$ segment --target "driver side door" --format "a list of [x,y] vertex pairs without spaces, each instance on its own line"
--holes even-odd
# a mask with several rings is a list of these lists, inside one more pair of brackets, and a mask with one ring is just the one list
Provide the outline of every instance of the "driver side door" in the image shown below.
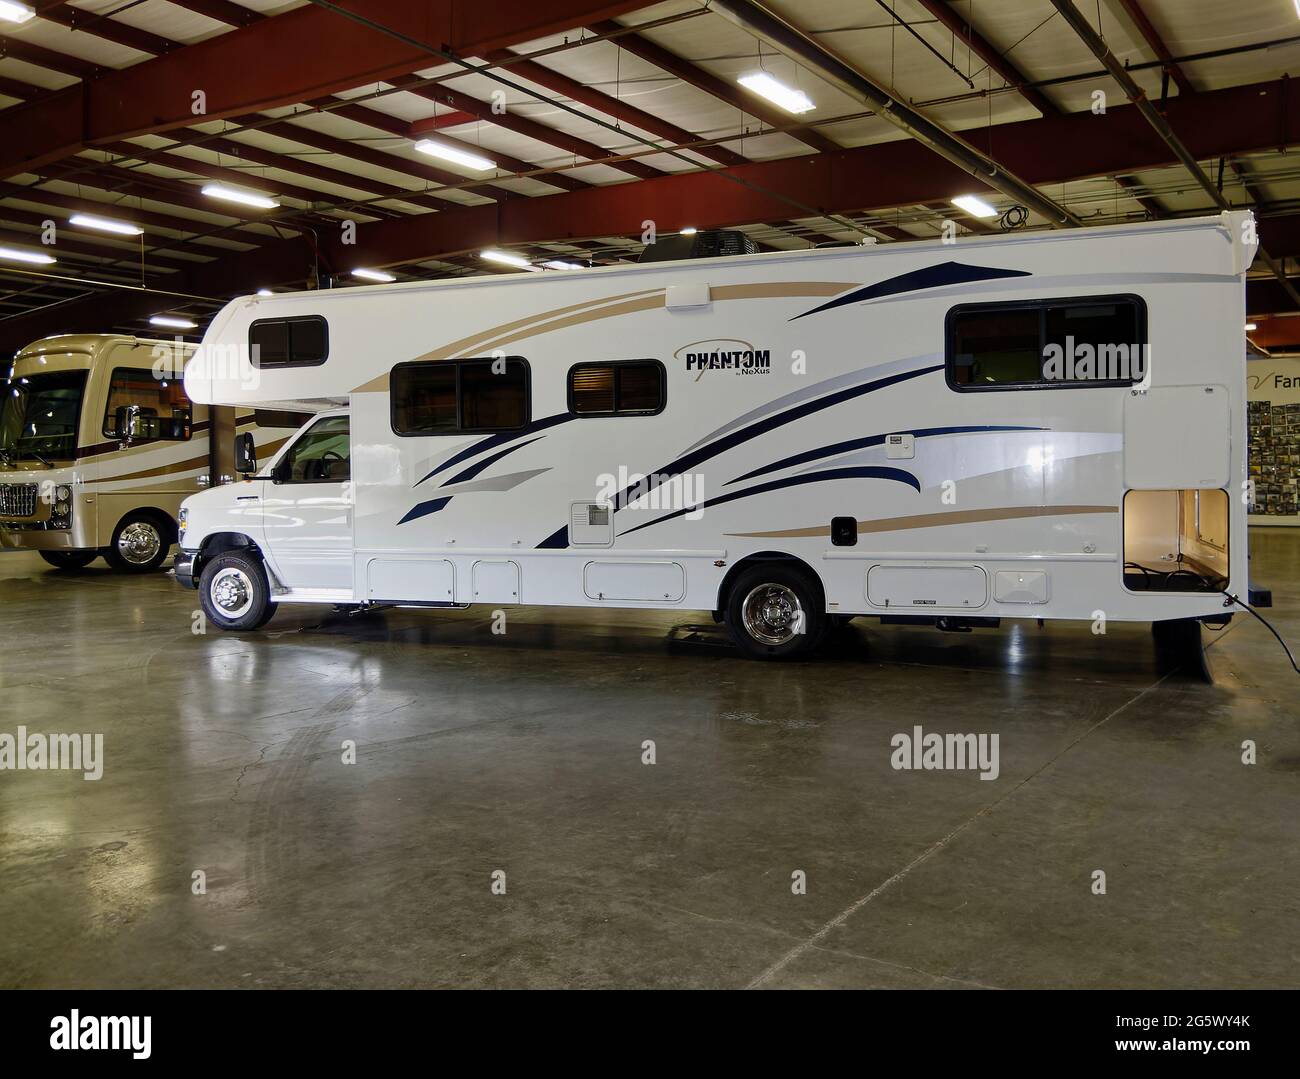
[[348,416],[329,416],[316,420],[289,447],[273,469],[271,479],[265,484],[262,503],[266,551],[280,580],[291,589],[313,589],[352,593],[353,584],[353,497],[350,473],[350,433]]

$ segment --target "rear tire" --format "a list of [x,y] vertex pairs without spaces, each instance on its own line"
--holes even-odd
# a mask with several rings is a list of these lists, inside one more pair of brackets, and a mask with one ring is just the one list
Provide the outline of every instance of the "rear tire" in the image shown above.
[[144,573],[156,571],[164,564],[174,540],[175,525],[154,514],[146,512],[133,512],[124,517],[115,530],[109,547],[103,552],[106,560],[115,571],[127,573]]
[[742,572],[732,586],[727,601],[725,621],[733,642],[750,657],[761,659],[786,659],[813,649],[820,641],[827,625],[821,590],[805,571],[775,563],[755,566]]
[[99,551],[56,551],[42,550],[38,552],[41,558],[50,565],[58,569],[67,571],[84,569],[99,555]]
[[260,559],[246,551],[231,551],[213,559],[203,568],[198,589],[201,606],[207,618],[220,629],[237,631],[257,629],[266,624],[275,613],[276,605],[271,599],[268,579]]

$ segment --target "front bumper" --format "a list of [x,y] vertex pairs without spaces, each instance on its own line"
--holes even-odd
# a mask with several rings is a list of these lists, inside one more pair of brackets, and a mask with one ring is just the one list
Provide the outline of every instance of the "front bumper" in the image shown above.
[[195,574],[195,565],[199,552],[179,548],[174,559],[174,572],[177,583],[186,588],[192,590],[197,588],[197,580]]

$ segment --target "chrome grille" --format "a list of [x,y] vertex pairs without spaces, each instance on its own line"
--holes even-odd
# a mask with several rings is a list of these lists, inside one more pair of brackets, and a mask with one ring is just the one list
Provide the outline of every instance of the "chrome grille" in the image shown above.
[[0,484],[0,516],[9,517],[32,517],[36,510],[38,485],[34,483],[28,484]]

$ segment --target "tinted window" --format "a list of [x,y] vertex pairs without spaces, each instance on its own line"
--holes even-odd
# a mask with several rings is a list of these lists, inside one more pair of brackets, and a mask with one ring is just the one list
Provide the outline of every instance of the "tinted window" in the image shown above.
[[117,368],[111,373],[103,429],[104,436],[118,438],[131,406],[139,407],[141,433],[134,441],[171,440],[188,440],[191,436],[192,405],[185,394],[182,381],[174,378],[157,378],[150,369],[133,369]]
[[528,366],[522,359],[512,358],[501,361],[458,361],[402,364],[393,370],[390,380],[392,425],[395,432],[404,435],[517,430],[526,426],[530,418]]
[[964,305],[949,312],[947,331],[947,378],[955,389],[977,389],[1130,384],[1141,380],[1145,373],[1146,353],[1145,307],[1138,297],[1104,297],[1073,300],[1052,300],[997,304]]
[[569,370],[569,396],[570,410],[577,415],[595,416],[653,414],[662,411],[666,402],[666,380],[663,366],[656,361],[630,361],[604,364],[579,364]]
[[326,361],[328,353],[328,331],[325,319],[319,316],[302,316],[282,319],[262,319],[254,321],[249,328],[250,355],[253,366],[261,368],[318,365]]
[[286,470],[285,482],[336,482],[350,480],[350,454],[349,417],[337,416],[319,420],[302,435],[290,448],[284,462],[277,467],[277,472],[282,468]]

